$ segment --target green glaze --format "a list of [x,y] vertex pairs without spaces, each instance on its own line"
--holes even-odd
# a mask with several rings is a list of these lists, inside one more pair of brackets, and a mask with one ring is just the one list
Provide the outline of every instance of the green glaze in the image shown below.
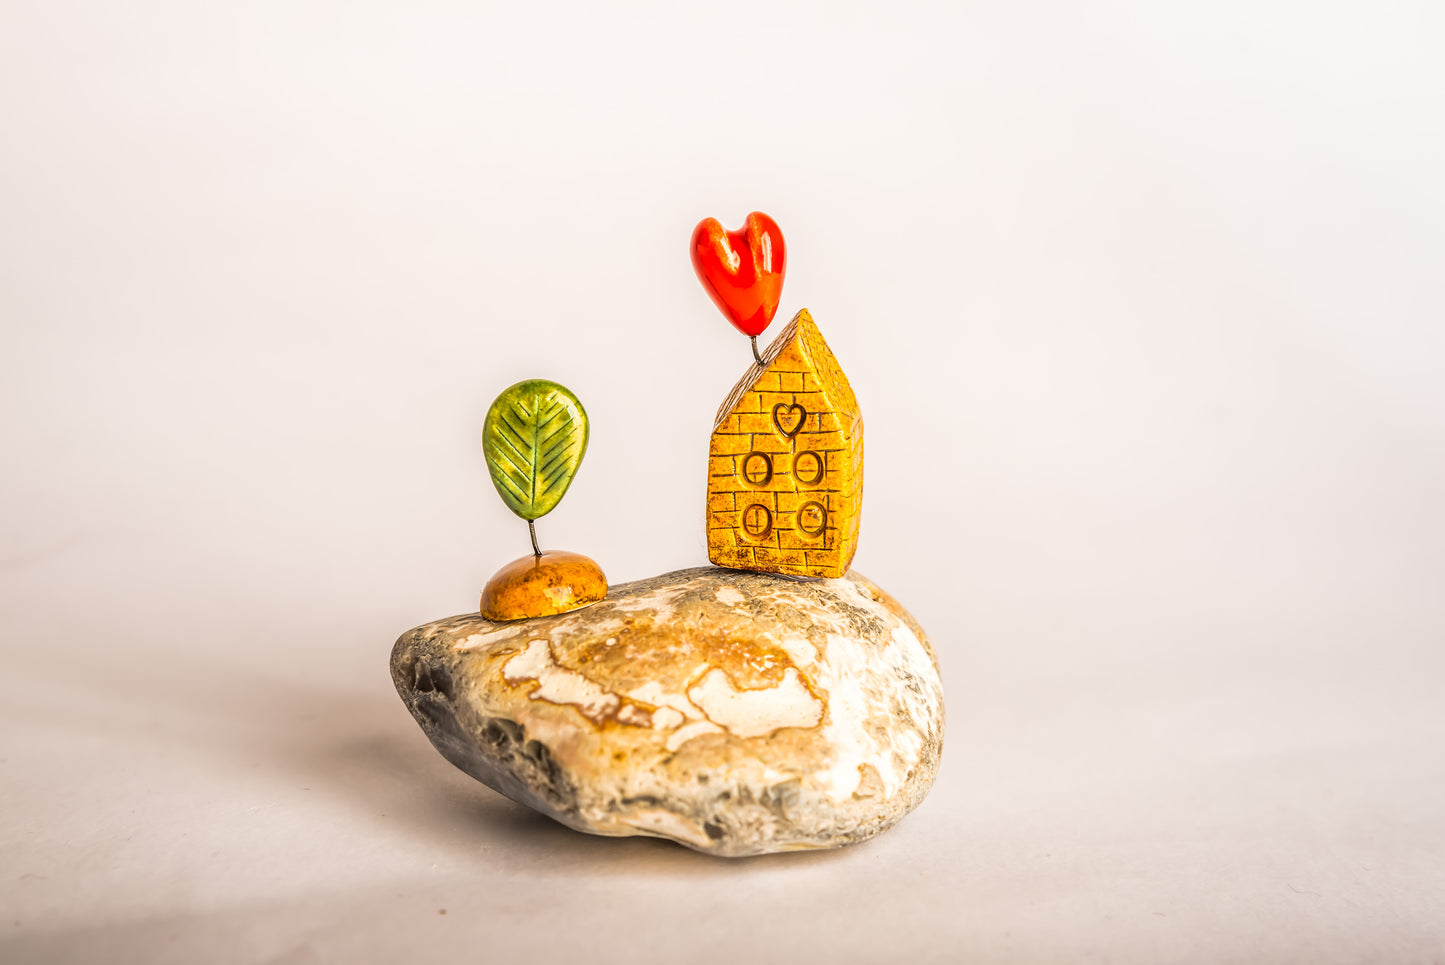
[[482,438],[484,453],[494,484],[504,503],[520,517],[532,521],[550,512],[561,500],[577,471],[585,453],[589,436],[588,418],[578,398],[559,383],[536,379],[517,383],[499,394],[487,413]]

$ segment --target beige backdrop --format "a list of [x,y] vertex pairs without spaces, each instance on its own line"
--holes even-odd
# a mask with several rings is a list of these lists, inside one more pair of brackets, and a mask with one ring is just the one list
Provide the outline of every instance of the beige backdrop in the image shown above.
[[[146,962],[466,960],[483,962],[1428,961],[1445,957],[1445,485],[1445,18],[1432,1],[743,5],[263,2],[0,2],[0,621],[0,960]],[[563,506],[538,525],[544,545],[593,554],[616,583],[702,562],[705,460],[711,413],[751,357],[693,279],[685,243],[703,215],[735,225],[754,207],[773,214],[790,244],[782,317],[808,306],[852,380],[867,421],[867,492],[857,567],[911,607],[939,646],[949,702],[948,754],[933,795],[892,833],[849,851],[726,863],[655,841],[590,839],[549,824],[465,778],[433,752],[390,688],[389,645],[408,626],[471,609],[489,573],[529,545],[492,490],[477,445],[482,413],[498,390],[527,376],[572,386],[593,416],[592,450]]]

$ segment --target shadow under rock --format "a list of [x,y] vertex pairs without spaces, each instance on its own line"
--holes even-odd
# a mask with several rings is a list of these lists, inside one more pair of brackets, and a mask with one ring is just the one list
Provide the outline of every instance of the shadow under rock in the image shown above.
[[444,846],[452,856],[471,851],[484,862],[523,863],[530,874],[574,874],[583,869],[592,872],[645,872],[691,876],[726,876],[747,868],[814,865],[839,858],[841,849],[734,858],[707,855],[660,838],[598,836],[575,831],[484,786],[448,763],[429,743],[399,701],[376,701],[374,726],[369,730],[353,730],[347,737],[321,736],[277,749],[279,758],[318,789],[374,813],[388,829],[404,825],[410,834]]
[[[162,666],[152,663],[138,671],[131,661],[77,668],[65,685],[82,699],[67,719],[77,731],[105,730],[138,743],[160,744],[243,774],[245,780],[302,789],[373,821],[378,833],[401,835],[456,858],[470,853],[483,864],[522,862],[531,874],[651,872],[672,875],[725,876],[746,868],[813,865],[839,857],[838,849],[730,859],[703,854],[663,839],[602,837],[574,831],[485,787],[450,764],[434,749],[396,694],[388,677],[359,666],[320,668],[292,665],[283,677],[223,658],[173,651]],[[375,647],[331,649],[375,658]],[[307,641],[296,641],[295,653],[305,653]],[[155,693],[165,693],[164,703],[152,700]]]
[[[660,838],[596,836],[573,830],[490,789],[453,766],[430,743],[386,678],[362,690],[338,690],[306,683],[305,676],[261,683],[277,706],[273,719],[286,725],[262,727],[247,733],[247,758],[265,762],[263,770],[281,770],[284,779],[372,817],[381,833],[399,833],[443,850],[452,858],[470,854],[482,864],[524,864],[529,874],[638,873],[713,877],[730,875],[747,868],[814,865],[840,857],[840,849],[735,858],[710,856]],[[231,711],[254,719],[255,706],[237,706]],[[224,713],[224,703],[211,708]]]

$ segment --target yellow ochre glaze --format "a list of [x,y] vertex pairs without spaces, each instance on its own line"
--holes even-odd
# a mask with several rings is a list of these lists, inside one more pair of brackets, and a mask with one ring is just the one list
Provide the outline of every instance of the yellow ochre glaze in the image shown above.
[[479,608],[482,616],[492,621],[509,621],[564,613],[583,608],[604,599],[608,589],[607,579],[597,563],[585,555],[564,551],[547,551],[540,556],[528,555],[505,565],[489,581],[483,591]]
[[719,411],[710,441],[707,520],[709,559],[718,566],[791,575],[838,578],[849,570],[857,545],[863,484],[863,422],[852,388],[806,309],[800,311],[730,394]]

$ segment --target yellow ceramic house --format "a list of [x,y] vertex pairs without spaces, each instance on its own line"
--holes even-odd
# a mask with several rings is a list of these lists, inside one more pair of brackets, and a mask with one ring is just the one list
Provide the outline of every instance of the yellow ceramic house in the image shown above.
[[863,483],[863,422],[852,388],[809,313],[802,309],[733,390],[719,410],[710,443],[707,531],[710,561],[719,566],[801,576],[840,578],[849,570],[857,546]]

